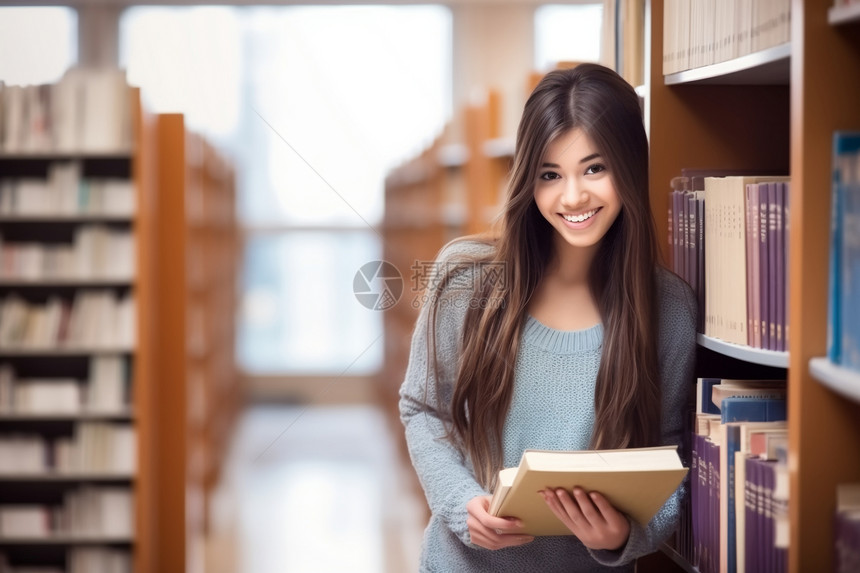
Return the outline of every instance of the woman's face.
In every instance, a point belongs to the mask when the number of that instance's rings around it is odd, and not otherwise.
[[[587,134],[578,128],[563,133],[550,144],[539,168],[534,194],[536,203],[541,213],[557,232],[556,244],[582,248],[593,247],[598,244],[613,224],[621,210],[621,201],[615,189],[612,176]]]

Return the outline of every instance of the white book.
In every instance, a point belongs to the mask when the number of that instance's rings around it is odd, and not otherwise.
[[[129,148],[131,139],[129,108],[130,102],[129,89],[123,71],[114,69],[87,70],[87,78],[84,101],[82,148],[90,152],[115,152]]]
[[[4,152],[11,153],[22,152],[23,132],[26,118],[25,111],[25,95],[23,86],[11,85],[5,87],[4,91],[3,106],[3,122],[5,129],[3,133],[2,147]]]
[[[0,364],[0,413],[13,411],[14,405],[13,399],[14,385],[14,379],[15,375],[13,369],[7,364]]]
[[[17,381],[15,402],[17,411],[23,413],[40,413],[47,414],[70,413],[77,413],[81,411],[81,385],[77,380],[69,378],[58,378],[54,379],[21,379]]]
[[[51,115],[53,137],[55,150],[59,152],[80,151],[80,123],[83,119],[79,110],[82,102],[84,86],[84,72],[79,68],[70,68],[52,88]]]
[[[15,189],[15,202],[16,214],[23,215],[42,215],[47,213],[49,208],[48,193],[48,183],[45,179],[22,178],[17,181]]]
[[[126,405],[124,369],[121,357],[113,356],[101,356],[90,359],[89,388],[87,406],[89,410],[113,412],[121,409]]]
[[[46,537],[50,535],[49,520],[47,509],[40,505],[25,505],[0,505],[0,535],[7,537]]]

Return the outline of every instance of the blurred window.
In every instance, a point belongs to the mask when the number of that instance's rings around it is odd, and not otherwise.
[[[127,10],[122,17],[120,59],[132,83],[141,86],[152,112],[185,112],[188,126],[229,152],[238,166],[239,212],[245,237],[237,347],[239,366],[253,374],[361,375],[376,372],[382,365],[382,312],[366,309],[353,294],[353,276],[366,263],[380,258],[383,246],[377,228],[382,218],[385,172],[429,146],[451,115],[451,13],[445,6],[139,7]]]
[[[64,7],[2,7],[0,11],[0,80],[8,85],[35,85],[53,83],[59,80],[67,68],[75,64],[78,58],[78,27],[76,10]]]
[[[580,3],[582,4],[545,5],[538,7],[535,12],[535,69],[542,70],[552,69],[558,62],[598,62],[600,59],[602,31],[603,7],[602,3]]]

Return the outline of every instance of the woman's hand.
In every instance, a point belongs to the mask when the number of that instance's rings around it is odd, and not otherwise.
[[[466,506],[468,514],[467,523],[472,543],[484,548],[494,550],[509,547],[523,545],[532,541],[535,537],[528,535],[520,534],[521,523],[517,519],[491,516],[488,512],[491,496],[478,496],[469,501]]]
[[[574,487],[572,496],[566,489],[545,490],[541,491],[547,504],[554,513],[586,547],[596,550],[604,549],[615,550],[625,546],[630,532],[630,525],[625,515],[614,508],[603,495],[597,492],[586,493],[582,488]]]

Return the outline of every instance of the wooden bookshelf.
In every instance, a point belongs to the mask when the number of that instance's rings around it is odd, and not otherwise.
[[[207,529],[209,495],[219,480],[219,472],[243,398],[234,361],[238,237],[235,212],[235,188],[232,167],[202,138],[186,129],[182,114],[162,114],[157,117],[156,128],[158,144],[157,261],[159,308],[157,314],[159,337],[157,342],[159,411],[159,481],[160,486],[158,546],[159,571],[205,570],[206,565],[196,547],[202,547]]]
[[[755,85],[751,82],[719,84],[721,72],[708,79],[713,84],[700,84],[694,79],[672,76],[670,84],[662,74],[663,32],[663,1],[653,0],[649,3],[650,14],[647,46],[650,51],[648,78],[652,206],[655,215],[667,212],[668,182],[684,167],[782,170],[791,174],[789,310],[791,337],[788,352],[790,527],[789,570],[793,573],[832,569],[836,484],[860,480],[860,457],[852,454],[860,450],[860,405],[814,380],[809,368],[810,359],[825,354],[829,235],[831,142],[835,129],[860,129],[860,34],[855,23],[832,27],[828,22],[833,0],[792,1],[789,82],[785,85]],[[665,225],[657,225],[666,258],[668,257]]]
[[[133,181],[135,211],[126,215],[80,214],[0,214],[0,235],[39,242],[51,237],[56,240],[58,228],[72,229],[91,223],[105,223],[131,231],[136,244],[134,276],[121,279],[60,279],[32,280],[10,277],[0,278],[0,288],[4,296],[11,293],[35,300],[52,293],[67,299],[77,292],[95,289],[113,292],[133,292],[135,299],[135,341],[133,345],[49,347],[6,346],[0,349],[0,362],[11,364],[22,377],[64,377],[85,378],[89,358],[105,355],[120,355],[130,363],[130,406],[115,412],[88,411],[61,413],[0,412],[3,434],[18,432],[38,434],[45,428],[70,428],[82,421],[110,421],[134,425],[138,455],[135,474],[97,472],[20,474],[1,474],[3,503],[20,502],[15,493],[23,482],[28,491],[25,503],[56,504],[58,492],[68,491],[84,484],[126,485],[134,496],[134,537],[97,536],[66,534],[46,537],[6,536],[0,539],[0,549],[18,554],[22,547],[34,547],[27,555],[38,553],[62,565],[64,554],[49,550],[49,546],[118,545],[128,548],[135,572],[154,572],[153,517],[154,484],[152,438],[156,423],[151,394],[152,384],[151,373],[152,359],[150,311],[152,298],[152,277],[147,263],[151,254],[148,244],[152,238],[149,215],[150,199],[146,114],[141,104],[140,89],[129,88],[133,149],[107,153],[0,153],[0,177],[14,179],[20,177],[45,177],[51,165],[59,162],[80,161],[82,177],[111,177]]]

